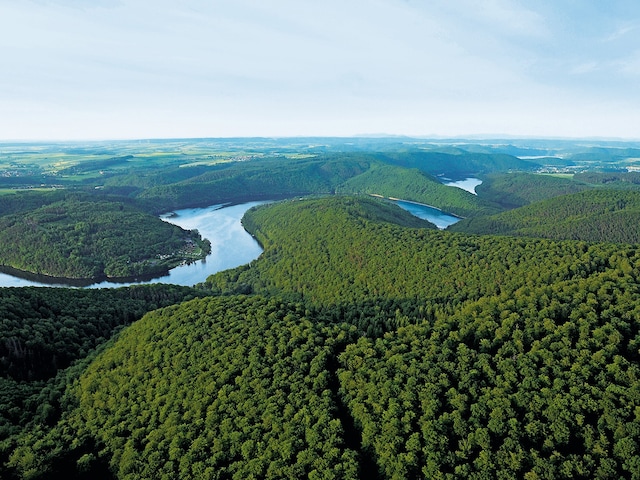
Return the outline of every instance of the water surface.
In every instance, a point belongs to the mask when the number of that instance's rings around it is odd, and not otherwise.
[[[460,218],[431,206],[409,201],[397,200],[395,203],[402,208],[417,217],[428,221],[436,225],[439,229],[443,229],[459,221]]]
[[[454,181],[448,180],[443,178],[443,184],[449,186],[453,186],[467,191],[475,195],[476,195],[475,189],[478,185],[482,184],[482,180],[475,178],[467,178],[462,180]]]

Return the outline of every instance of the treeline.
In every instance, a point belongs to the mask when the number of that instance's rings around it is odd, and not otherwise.
[[[163,273],[184,261],[203,258],[210,250],[209,240],[203,240],[197,232],[186,231],[125,203],[110,201],[83,201],[70,199],[56,202],[24,212],[0,216],[0,264],[20,270],[55,277],[93,279],[107,277],[125,277]]]
[[[640,172],[582,172],[577,174],[573,177],[579,181],[596,185],[605,185],[610,187],[623,188],[640,188]]]
[[[367,170],[375,159],[373,155],[331,155],[300,159],[272,158],[243,162],[234,162],[217,166],[200,175],[167,185],[160,185],[148,188],[138,194],[136,198],[155,205],[159,212],[180,208],[205,206],[218,203],[285,198],[315,194],[332,194],[342,182]]]
[[[106,186],[122,194],[128,188],[128,194],[159,212],[179,208],[203,206],[216,203],[285,198],[315,194],[352,193],[378,193],[388,196],[426,203],[462,216],[473,216],[498,212],[499,208],[494,204],[455,188],[444,186],[432,176],[445,171],[456,177],[494,171],[505,171],[511,168],[530,168],[528,164],[508,155],[457,152],[453,154],[434,152],[410,151],[398,154],[390,152],[378,153],[338,153],[313,155],[307,158],[270,157],[244,162],[231,162],[208,167],[173,168],[168,176],[152,173],[144,175],[117,177],[107,180]],[[181,173],[185,178],[174,177],[175,172]],[[167,178],[177,180],[168,183]]]
[[[396,329],[398,318],[430,319],[437,314],[449,314],[466,302],[478,300],[484,296],[510,292],[527,285],[550,284],[573,277],[589,275],[607,267],[609,257],[621,246],[494,237],[471,236],[426,229],[407,228],[401,219],[401,209],[374,199],[347,197],[336,197],[310,201],[287,202],[253,209],[245,214],[244,225],[262,244],[265,250],[259,259],[246,266],[216,274],[207,280],[207,285],[216,293],[274,293],[291,295],[313,305],[340,304],[341,314],[372,336],[378,336],[390,329]],[[398,215],[397,225],[388,223],[389,214],[384,214],[385,222],[378,216],[392,208]]]
[[[601,242],[640,243],[640,192],[614,189],[593,189],[575,194],[557,197],[492,216],[466,219],[448,228],[453,231],[480,234],[512,235]]]

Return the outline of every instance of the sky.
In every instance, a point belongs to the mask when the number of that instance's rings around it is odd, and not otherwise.
[[[0,0],[0,140],[61,140],[262,136],[271,137],[379,134],[431,137],[492,136],[640,139],[640,1],[631,0],[225,0]]]

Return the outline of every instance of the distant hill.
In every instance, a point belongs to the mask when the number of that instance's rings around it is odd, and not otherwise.
[[[496,173],[483,176],[483,183],[475,188],[478,195],[484,199],[498,204],[504,208],[511,209],[557,196],[580,192],[593,187],[582,181],[566,177],[519,172],[502,174]]]
[[[264,199],[275,199],[318,194],[351,193],[373,193],[425,203],[460,216],[484,215],[499,212],[499,207],[461,190],[443,185],[432,175],[445,171],[452,176],[465,176],[487,171],[503,170],[525,165],[516,158],[505,155],[468,154],[460,153],[456,155],[424,152],[403,152],[397,154],[347,153],[318,155],[305,158],[288,159],[279,157],[245,162],[236,162],[215,166],[202,173],[167,184],[163,184],[160,176],[155,177],[159,183],[150,186],[148,177],[145,181],[145,189],[136,193],[136,199],[161,211],[226,202],[235,202]],[[115,186],[117,179],[112,179],[109,184]]]
[[[450,147],[445,152],[435,151],[411,151],[391,153],[386,153],[384,157],[386,162],[409,168],[415,168],[432,175],[441,175],[455,179],[494,172],[523,171],[532,171],[538,168],[537,164],[523,160],[511,155],[497,153],[493,154],[479,153],[470,153],[462,149]]]
[[[448,228],[453,231],[478,234],[489,234],[510,235],[603,242],[640,243],[640,192],[608,189],[597,189],[557,197],[491,216],[464,220]]]

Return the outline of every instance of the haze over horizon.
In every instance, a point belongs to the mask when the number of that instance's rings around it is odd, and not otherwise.
[[[251,0],[187,0],[179,3],[166,0],[0,0],[0,47],[4,62],[0,85],[0,140],[55,140],[226,137],[352,136],[371,133],[428,137],[485,136],[640,139],[640,3],[631,0],[564,2],[520,0],[433,0],[329,0],[322,2],[275,0],[267,4]]]

